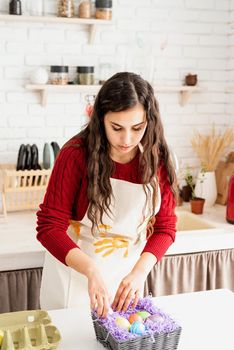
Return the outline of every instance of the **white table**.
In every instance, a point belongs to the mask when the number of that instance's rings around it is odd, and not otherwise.
[[[178,350],[234,350],[234,331],[233,322],[234,308],[234,293],[228,290],[220,289],[221,290],[181,294],[155,298],[156,305],[178,320],[182,327],[182,331],[178,348]],[[89,314],[77,309],[50,310],[49,313],[53,322],[61,332],[62,340],[58,348],[64,350],[103,350],[104,348],[101,344],[96,341],[91,319]]]

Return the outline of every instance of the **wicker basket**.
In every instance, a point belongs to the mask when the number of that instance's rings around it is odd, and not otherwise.
[[[110,334],[96,318],[92,314],[93,323],[97,340],[105,347],[112,350],[176,350],[178,346],[181,331],[181,327],[174,331],[170,333],[159,334],[159,333],[152,335],[143,336],[130,340],[119,342]]]

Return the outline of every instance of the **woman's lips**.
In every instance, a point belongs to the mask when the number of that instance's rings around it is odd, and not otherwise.
[[[132,147],[130,146],[119,146],[120,149],[124,150],[128,150]]]

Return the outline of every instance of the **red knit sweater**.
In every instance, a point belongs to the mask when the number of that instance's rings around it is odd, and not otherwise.
[[[66,233],[70,219],[80,221],[84,216],[88,208],[87,187],[87,170],[86,153],[83,145],[78,148],[68,146],[63,148],[60,152],[55,163],[44,199],[37,214],[38,219],[37,224],[37,238],[48,251],[65,265],[65,258],[69,251],[77,246]],[[143,251],[144,252],[149,252],[156,255],[158,262],[175,239],[176,216],[174,212],[175,204],[175,199],[169,184],[167,172],[165,166],[161,166],[159,170],[159,182],[161,193],[161,206],[159,211],[156,215],[156,220],[154,226],[154,232],[148,240]],[[113,178],[134,183],[141,183],[138,170],[139,158],[139,153],[132,161],[126,164],[115,162],[115,170],[112,176]],[[71,139],[70,144],[77,142],[77,139]]]

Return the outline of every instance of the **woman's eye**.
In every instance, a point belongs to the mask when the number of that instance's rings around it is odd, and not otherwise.
[[[141,131],[143,129],[141,128],[135,128],[132,130],[137,131]]]
[[[112,127],[114,131],[120,131],[121,129],[122,128],[118,128]]]

